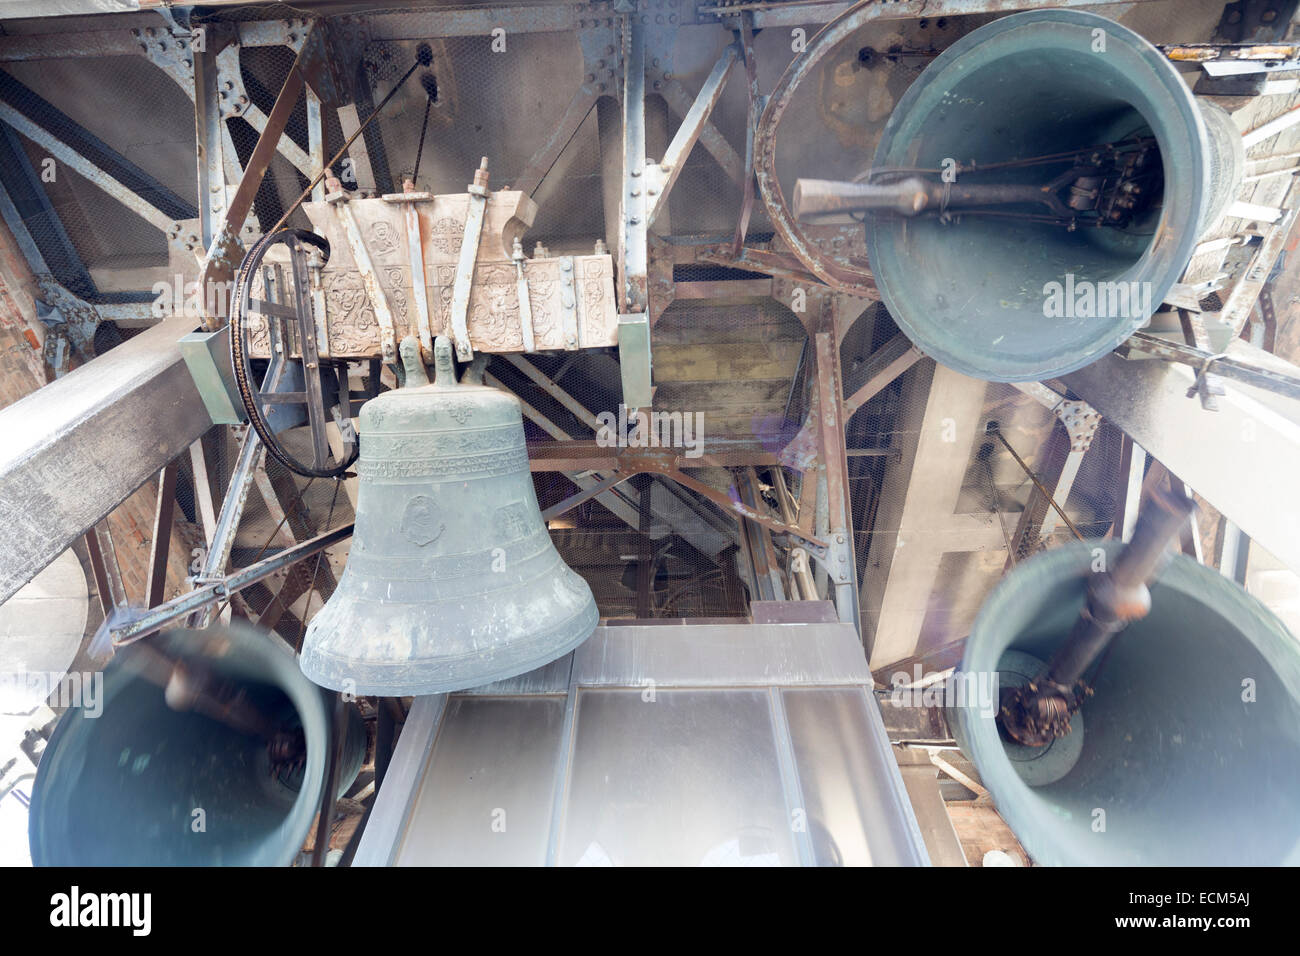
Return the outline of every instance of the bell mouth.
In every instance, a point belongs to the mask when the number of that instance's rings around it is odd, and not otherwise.
[[[1074,228],[1040,204],[953,211],[946,221],[934,216],[903,219],[867,218],[867,256],[884,300],[898,326],[930,356],[965,375],[995,381],[1037,380],[1061,375],[1098,359],[1147,321],[1191,256],[1206,191],[1206,134],[1194,99],[1174,68],[1141,37],[1105,18],[1076,11],[1040,11],[1006,17],[968,34],[939,56],[911,86],[886,124],[872,170],[956,169],[957,184],[1045,185],[1062,174],[1100,162],[1099,183],[1082,178],[1059,193],[1064,201],[1085,204],[1095,188],[1099,208],[1075,219]],[[1087,153],[1059,163],[996,166],[1078,152]],[[1144,152],[1138,168],[1126,171],[1116,156]]]
[[[220,632],[177,631],[149,639],[170,656],[208,667],[216,680],[234,682],[246,700],[284,735],[279,741],[244,732],[202,712],[170,708],[163,687],[146,676],[143,656],[128,650],[104,671],[101,709],[78,707],[65,712],[47,746],[34,784],[29,827],[33,862],[37,865],[288,865],[300,849],[319,803],[323,780],[328,723],[323,698],[298,672],[294,658],[260,634],[231,628]]]
[[[1057,865],[1277,865],[1300,863],[1300,743],[1295,730],[1300,723],[1300,645],[1264,607],[1216,572],[1176,555],[1152,587],[1152,613],[1123,630],[1087,679],[1095,692],[1081,707],[1082,740],[1058,739],[1041,759],[1003,737],[994,714],[978,700],[960,704],[949,712],[955,735],[976,766],[1004,818],[1036,862]],[[1083,604],[1087,579],[1096,557],[1092,543],[1076,543],[1026,560],[1004,580],[985,603],[969,637],[961,671],[974,675],[1015,669],[1026,658],[1048,661],[1067,636]],[[1104,554],[1112,561],[1120,545],[1107,544]]]

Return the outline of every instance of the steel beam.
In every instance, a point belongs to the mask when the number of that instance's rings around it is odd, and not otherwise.
[[[714,159],[731,180],[743,190],[746,173],[744,160],[708,118],[701,123],[697,141]],[[683,86],[675,79],[667,82],[661,89],[661,94],[672,111],[685,119],[693,107],[693,101]]]
[[[1232,288],[1212,330],[1215,334],[1211,344],[1221,349],[1223,341],[1230,341],[1240,335],[1249,318],[1275,264],[1285,245],[1296,218],[1296,212],[1293,207],[1277,222],[1273,224],[1255,252],[1248,267]],[[1284,203],[1294,206],[1297,189],[1294,183],[1288,190]]]
[[[155,607],[164,601],[170,543],[176,497],[175,493],[178,468],[177,460],[172,460],[159,474],[159,484],[145,598],[146,607]]]
[[[830,554],[824,562],[834,588],[836,609],[841,621],[853,624],[856,631],[861,635],[861,622],[852,524],[844,427],[847,419],[842,406],[842,389],[838,339],[833,324],[831,330],[814,332],[813,351],[817,393],[817,420],[818,446],[826,480]]]
[[[648,222],[652,224],[667,204],[667,198],[693,149],[699,141],[711,114],[721,96],[728,78],[740,55],[739,47],[733,43],[725,49],[682,118],[682,122],[669,145],[660,164],[665,176],[647,212]]]
[[[863,629],[873,670],[916,654],[944,554],[980,545],[977,523],[990,518],[984,543],[999,548],[1006,546],[994,516],[961,516],[954,513],[982,416],[988,382],[972,379],[937,364],[928,369],[920,366],[905,385],[901,407],[907,411],[895,430],[901,456],[887,465],[862,588]]]
[[[1053,427],[1034,462],[1036,477],[1046,493],[1036,484],[1032,485],[1025,507],[1021,514],[1011,540],[1004,569],[1008,570],[1035,550],[1040,541],[1054,530],[1056,515],[1050,504],[1054,500],[1064,509],[1083,452],[1072,452],[1070,435],[1064,425],[1053,421]]]
[[[179,317],[165,321],[0,411],[0,433],[7,439],[0,451],[0,525],[6,528],[9,543],[0,552],[0,602],[8,598],[84,533],[212,426],[177,346],[178,338],[193,329],[194,319]]]
[[[6,207],[5,216],[30,268],[36,274],[50,273],[57,276],[73,294],[80,296],[92,295],[96,291],[94,282],[52,204],[16,133],[8,126],[0,125],[0,169],[4,169],[4,181],[0,186],[0,191],[6,194],[12,213]]]
[[[1119,482],[1116,492],[1116,502],[1114,518],[1109,536],[1126,542],[1130,540],[1135,529],[1140,506],[1147,459],[1145,450],[1128,436],[1124,434],[1120,459]]]
[[[152,610],[141,618],[111,628],[115,644],[119,646],[129,644],[180,620],[195,615],[206,616],[213,605],[297,562],[352,536],[354,525],[350,523],[341,527],[279,552],[217,580],[211,581]]]
[[[643,313],[647,310],[648,267],[647,223],[645,117],[645,29],[636,15],[624,17],[623,44],[624,74],[622,136],[623,180],[618,252],[618,271],[621,277],[618,300],[620,314]]]
[[[847,394],[842,403],[845,425],[858,409],[887,386],[924,356],[901,332],[874,351],[858,370],[845,376],[845,389]],[[810,415],[796,435],[781,453],[782,460],[796,470],[802,471],[811,466],[817,454],[817,440],[814,418]]]
[[[1063,382],[1192,487],[1253,539],[1293,570],[1300,572],[1300,512],[1284,505],[1295,493],[1295,476],[1300,474],[1300,404],[1235,383],[1218,399],[1219,411],[1210,412],[1186,395],[1196,379],[1194,369],[1162,362],[1125,360],[1113,354],[1062,378]],[[1278,360],[1240,341],[1232,343],[1231,354],[1249,361],[1278,364]]]
[[[68,143],[26,116],[7,103],[0,102],[0,119],[19,133],[36,143],[56,158],[163,232],[167,232],[177,219],[156,205],[157,197],[147,199],[115,177],[93,163]]]
[[[528,449],[530,471],[535,472],[571,472],[627,470],[634,461],[651,464],[660,474],[679,468],[698,468],[754,466],[770,466],[777,463],[777,456],[756,443],[711,439],[709,443],[710,451],[697,458],[684,457],[683,449],[674,447],[624,448],[602,446],[593,440],[569,441],[529,442]]]
[[[64,143],[105,175],[119,181],[144,201],[172,220],[189,219],[197,215],[194,205],[174,193],[170,189],[6,72],[0,70],[0,102],[46,131],[50,137]]]

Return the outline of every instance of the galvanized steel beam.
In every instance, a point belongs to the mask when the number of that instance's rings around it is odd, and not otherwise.
[[[177,348],[178,337],[192,330],[194,319],[179,317],[164,322],[0,411],[0,433],[7,439],[0,448],[0,525],[6,529],[7,546],[0,550],[0,602],[6,599],[212,426],[209,417]]]
[[[1235,523],[1242,531],[1295,571],[1300,572],[1300,512],[1280,505],[1294,497],[1296,475],[1300,474],[1300,403],[1234,383],[1218,399],[1219,411],[1207,411],[1187,393],[1196,380],[1193,368],[1156,361],[1133,361],[1111,354],[1091,365],[1063,377],[1062,381]],[[1231,354],[1261,364],[1279,360],[1239,341],[1231,345]]]

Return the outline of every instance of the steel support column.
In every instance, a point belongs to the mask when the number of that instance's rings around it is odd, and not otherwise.
[[[645,73],[645,30],[638,17],[629,15],[624,18],[623,41],[624,76],[622,126],[623,188],[620,202],[619,261],[619,312],[625,314],[646,312],[648,257],[646,212]]]
[[[840,620],[851,624],[861,635],[861,622],[850,503],[844,430],[845,420],[841,399],[842,390],[838,339],[833,330],[814,332],[814,368],[816,376],[820,457],[825,469],[829,522],[827,570],[834,590],[835,603]]]

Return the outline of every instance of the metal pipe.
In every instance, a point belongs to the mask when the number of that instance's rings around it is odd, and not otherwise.
[[[1168,544],[1196,509],[1189,498],[1156,492],[1140,514],[1132,540],[1124,547],[1110,572],[1095,575],[1090,583],[1085,607],[1066,642],[1054,653],[1048,668],[1047,681],[1062,687],[1071,687],[1082,678],[1116,633],[1133,620],[1144,618],[1151,608],[1148,586],[1166,559]]]
[[[1116,635],[1131,622],[1145,617],[1151,608],[1148,584],[1156,576],[1167,557],[1169,543],[1196,508],[1193,502],[1184,496],[1156,492],[1141,513],[1132,540],[1126,544],[1110,570],[1093,574],[1088,582],[1084,607],[1064,643],[1055,651],[1043,675],[1004,695],[997,721],[1006,734],[1025,746],[1042,747],[1069,733],[1071,719],[1091,690],[1083,682],[1084,675],[1105,653]]]
[[[290,565],[351,536],[354,526],[350,523],[337,529],[317,536],[231,574],[220,580],[210,582],[159,606],[142,617],[111,629],[115,646],[128,645],[194,612],[210,606]]]

